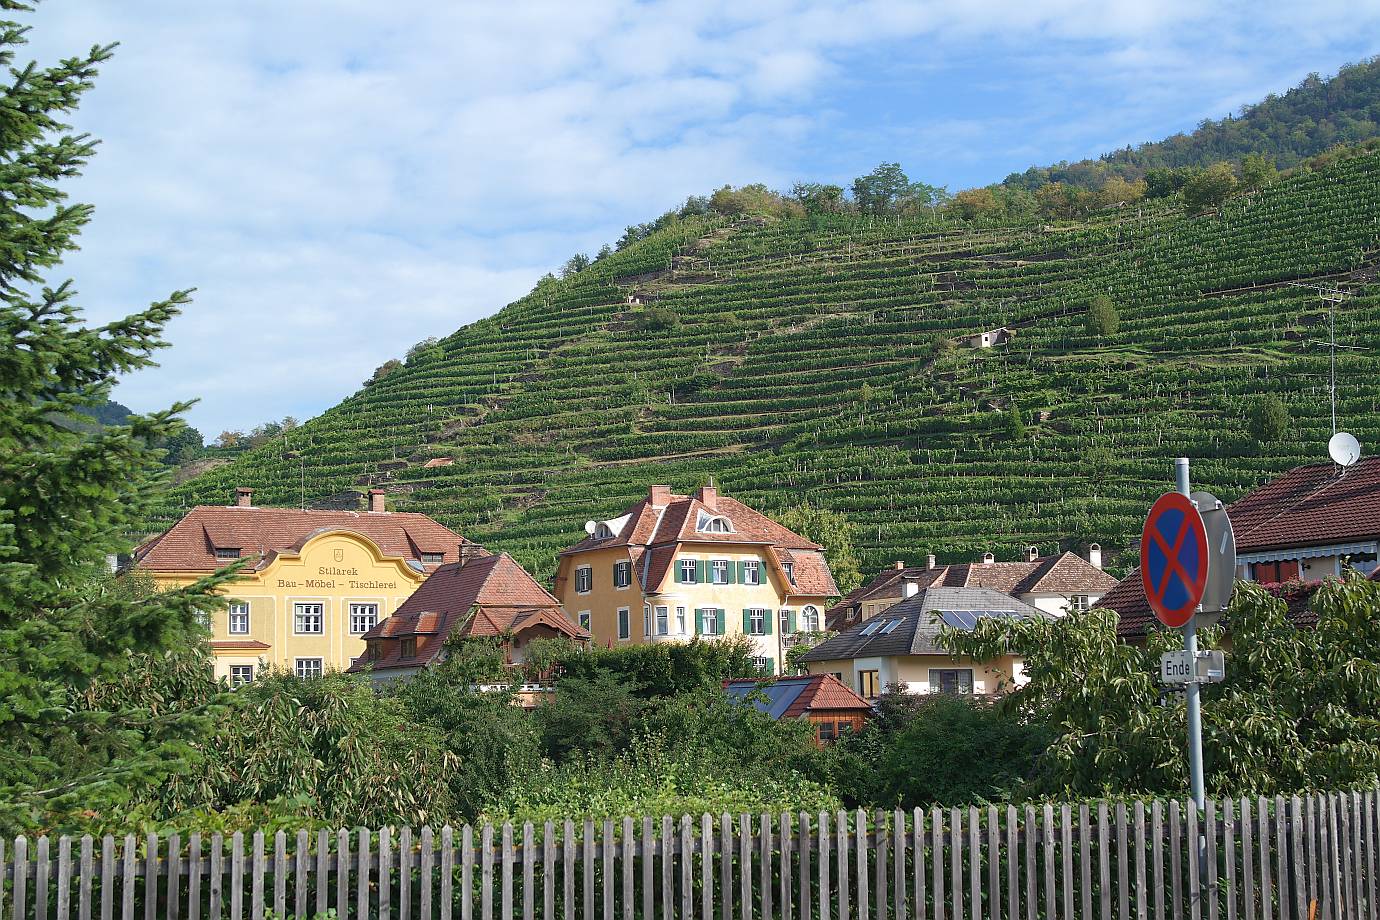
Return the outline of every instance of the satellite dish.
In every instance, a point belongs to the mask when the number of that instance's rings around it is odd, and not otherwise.
[[[597,525],[595,521],[591,520],[585,524],[584,529],[587,534],[592,535],[595,533]]]
[[[1331,457],[1335,463],[1343,467],[1349,467],[1355,464],[1361,457],[1361,447],[1356,437],[1347,432],[1338,432],[1329,439],[1328,450]]]

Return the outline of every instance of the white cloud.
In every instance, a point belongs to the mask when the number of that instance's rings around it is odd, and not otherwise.
[[[199,394],[192,421],[210,433],[289,414],[309,416],[351,392],[373,367],[429,334],[444,335],[528,290],[538,274],[686,197],[721,184],[851,176],[881,160],[921,161],[927,179],[987,181],[1012,168],[1125,139],[1148,139],[1171,116],[1181,126],[1294,79],[1302,55],[1327,52],[1377,24],[1377,3],[1260,4],[1125,0],[852,0],[731,0],[476,2],[325,0],[190,5],[172,0],[53,0],[34,16],[34,53],[43,60],[116,38],[124,42],[76,120],[106,142],[73,194],[98,206],[96,221],[68,266],[87,295],[91,319],[104,320],[178,286],[198,286],[197,304],[172,326],[161,369],[132,376],[116,395],[139,410]],[[969,111],[945,111],[947,99],[977,93]],[[983,73],[963,86],[964,68]]]

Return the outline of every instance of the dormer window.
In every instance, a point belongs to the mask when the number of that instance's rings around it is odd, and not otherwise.
[[[783,562],[782,567],[787,578],[791,585],[795,585],[795,578],[794,574],[793,563],[789,562]]]
[[[412,658],[416,657],[417,647],[417,641],[416,637],[405,637],[400,640],[400,656],[403,658]]]
[[[241,549],[230,547],[217,547],[213,550],[216,561],[232,561],[241,558]]]
[[[594,537],[599,540],[610,539],[615,535],[606,522],[599,522],[596,527]]]
[[[725,517],[718,515],[713,515],[701,510],[698,517],[696,528],[698,532],[705,533],[730,534],[735,532],[731,522]]]
[[[444,552],[422,552],[420,555],[420,560],[423,565],[439,565],[443,564],[445,556]]]

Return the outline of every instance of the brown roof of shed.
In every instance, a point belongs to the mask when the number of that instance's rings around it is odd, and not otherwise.
[[[310,537],[333,530],[361,534],[376,544],[384,554],[417,561],[422,552],[443,554],[444,563],[459,562],[461,544],[468,544],[477,555],[487,552],[423,513],[309,510],[251,506],[196,506],[169,529],[145,542],[134,551],[135,565],[144,570],[158,572],[211,572],[226,565],[226,561],[215,559],[215,549],[239,549],[242,557],[270,559],[280,553],[300,550]]]
[[[816,675],[785,676],[768,679],[737,679],[724,681],[723,688],[735,697],[745,697],[760,687],[769,698],[764,710],[778,719],[803,717],[812,712],[846,710],[871,711],[872,705],[831,674]]]

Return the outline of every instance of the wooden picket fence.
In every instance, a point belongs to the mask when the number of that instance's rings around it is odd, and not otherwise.
[[[224,836],[19,839],[1,853],[0,915],[18,918],[180,918],[312,917],[332,909],[339,917],[466,920],[673,920],[1093,920],[1376,919],[1380,817],[1376,790],[1297,797],[1211,801],[1201,815],[1187,802],[1057,804],[928,810],[651,819],[451,829],[324,831]]]

